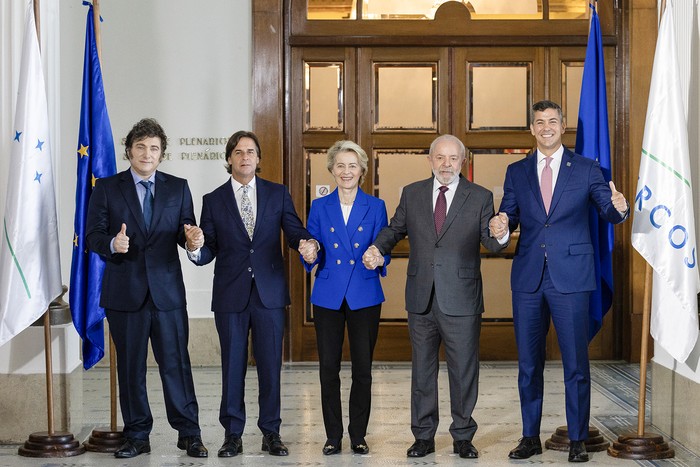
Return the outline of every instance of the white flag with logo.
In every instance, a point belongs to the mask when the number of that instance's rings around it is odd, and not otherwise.
[[[47,310],[50,303],[62,293],[57,221],[48,119],[48,111],[42,67],[31,2],[29,2],[22,52],[14,127],[11,136],[11,150],[6,202],[2,228],[2,236],[0,248],[0,345],[2,345],[34,322]]]
[[[654,269],[652,296],[651,335],[672,357],[681,362],[685,361],[694,347],[698,336],[697,294],[700,290],[700,279],[698,273],[692,186],[689,156],[687,127],[680,84],[671,2],[669,2],[661,20],[655,54],[646,119],[638,184],[635,199],[632,244]]]

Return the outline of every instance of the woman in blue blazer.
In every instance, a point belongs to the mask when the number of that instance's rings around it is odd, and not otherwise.
[[[327,152],[327,168],[334,178],[338,188],[330,194],[312,202],[306,230],[322,245],[314,261],[302,261],[308,273],[317,267],[311,298],[313,306],[320,370],[322,409],[327,439],[322,451],[326,455],[338,454],[342,447],[343,428],[340,392],[340,373],[344,335],[347,325],[352,367],[352,384],[350,394],[348,431],[353,452],[363,454],[370,452],[365,438],[371,408],[372,356],[378,334],[381,304],[385,300],[380,281],[380,274],[384,277],[390,258],[386,257],[384,267],[373,270],[366,269],[362,261],[362,254],[372,243],[381,229],[387,225],[385,201],[364,193],[359,187],[367,171],[368,157],[364,150],[352,141],[338,141]]]

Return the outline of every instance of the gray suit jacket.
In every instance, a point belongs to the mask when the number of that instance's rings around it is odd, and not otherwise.
[[[495,238],[490,237],[488,225],[490,218],[494,216],[493,196],[490,191],[469,181],[460,175],[460,181],[448,211],[445,223],[439,236],[435,232],[432,201],[433,177],[404,187],[399,204],[389,226],[381,231],[374,243],[382,254],[388,254],[399,241],[408,235],[410,250],[405,297],[406,310],[411,313],[424,313],[430,305],[431,292],[434,284],[439,307],[446,315],[463,316],[479,314],[483,312],[482,282],[480,268],[480,243],[494,253],[504,248]]]

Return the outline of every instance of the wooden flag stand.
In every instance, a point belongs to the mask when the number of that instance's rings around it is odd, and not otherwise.
[[[19,456],[45,458],[70,457],[82,454],[86,451],[70,432],[58,432],[54,431],[53,400],[52,357],[51,334],[51,324],[63,324],[70,322],[70,318],[66,321],[61,320],[62,316],[70,316],[69,308],[66,302],[62,300],[62,295],[52,302],[43,318],[45,349],[47,397],[48,431],[44,432],[37,432],[30,434],[28,439],[18,450]],[[63,294],[68,290],[63,286]],[[52,323],[52,316],[55,317]]]
[[[567,426],[559,426],[556,430],[545,442],[545,447],[548,449],[560,451],[568,451],[570,446],[570,440],[568,437],[568,430]],[[603,451],[609,448],[610,444],[600,433],[598,429],[589,425],[588,436],[584,443],[587,451],[590,452],[596,452]]]
[[[109,352],[110,356],[110,427],[101,427],[93,429],[92,433],[88,440],[84,444],[85,449],[92,452],[114,452],[118,450],[125,441],[122,430],[117,427],[117,419],[116,364],[116,353],[113,341],[110,335],[109,342],[110,348]]]
[[[645,409],[648,347],[648,339],[650,328],[652,269],[648,262],[645,271],[645,284],[640,363],[639,399],[638,404],[638,424],[636,433],[628,433],[620,435],[612,447],[608,448],[608,455],[617,458],[635,460],[658,459],[665,459],[674,457],[675,453],[664,440],[662,436],[652,433],[645,433]]]

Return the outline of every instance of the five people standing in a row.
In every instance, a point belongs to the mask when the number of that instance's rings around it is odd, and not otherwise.
[[[153,422],[146,394],[146,359],[149,338],[160,371],[169,423],[178,431],[177,446],[195,458],[209,455],[202,441],[188,351],[188,326],[184,284],[176,245],[186,248],[188,259],[200,266],[215,260],[212,304],[222,355],[222,394],[219,419],[224,428],[224,441],[217,456],[230,458],[243,452],[242,438],[246,419],[244,397],[250,333],[258,376],[259,406],[258,426],[262,433],[262,450],[279,457],[289,453],[280,436],[280,384],[285,308],[290,302],[285,276],[280,233],[299,254],[305,269],[315,274],[311,299],[318,346],[322,412],[327,439],[321,451],[327,456],[341,452],[344,433],[340,373],[344,335],[347,327],[352,368],[348,433],[353,453],[369,453],[366,437],[371,405],[372,361],[384,296],[379,278],[386,275],[392,248],[407,236],[410,246],[405,298],[412,352],[411,427],[415,440],[407,451],[408,457],[423,457],[434,451],[438,419],[437,382],[440,344],[444,344],[449,380],[454,452],[463,458],[477,458],[479,454],[472,442],[478,426],[472,415],[478,397],[479,335],[484,307],[480,266],[480,245],[496,253],[508,244],[511,231],[521,228],[511,276],[515,335],[519,354],[519,384],[524,436],[508,457],[522,460],[542,452],[539,436],[542,407],[545,339],[551,316],[558,334],[564,367],[571,462],[585,462],[590,403],[590,381],[588,357],[588,296],[595,287],[593,250],[588,229],[588,209],[593,205],[607,222],[620,223],[629,216],[629,205],[612,183],[606,184],[598,164],[563,148],[561,137],[566,127],[558,104],[543,100],[532,107],[531,128],[538,149],[507,168],[502,205],[494,216],[493,193],[460,175],[466,160],[466,148],[457,137],[442,134],[431,143],[428,160],[433,176],[404,187],[398,207],[388,226],[384,202],[359,188],[369,167],[367,153],[352,141],[339,141],[328,150],[327,167],[338,187],[331,194],[312,202],[306,230],[297,214],[287,187],[257,177],[261,153],[257,135],[240,130],[226,144],[228,181],[204,197],[200,227],[196,225],[188,182],[156,170],[164,154],[168,139],[158,123],[148,118],[136,124],[125,140],[130,169],[97,182],[89,206],[87,243],[106,260],[101,299],[117,349],[120,400],[126,441],[114,455],[122,459],[150,452],[149,436]]]

